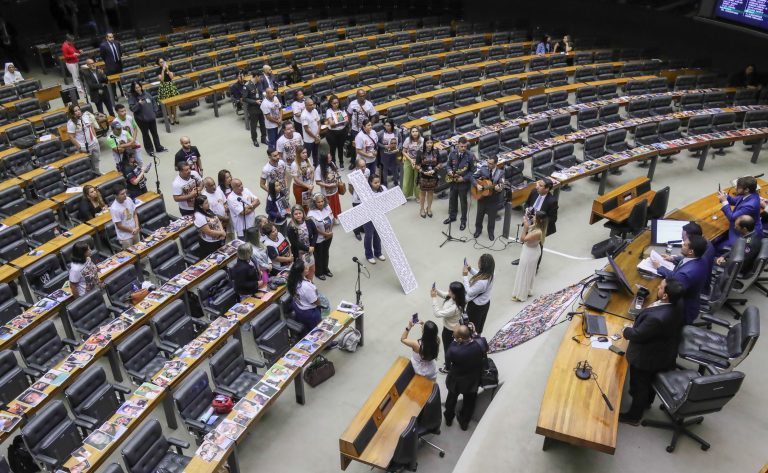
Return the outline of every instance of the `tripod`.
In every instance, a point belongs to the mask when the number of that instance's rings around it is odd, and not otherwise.
[[[448,225],[448,229],[447,234],[444,230],[442,233],[446,238],[439,246],[441,248],[447,243],[453,241],[457,242],[466,243],[468,238],[464,237],[453,237],[451,233],[452,223],[454,222],[449,221]]]

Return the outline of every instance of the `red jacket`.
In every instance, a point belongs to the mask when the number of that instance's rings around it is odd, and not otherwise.
[[[65,41],[62,45],[62,51],[65,63],[70,64],[77,64],[79,61],[78,57],[80,52],[72,43]]]

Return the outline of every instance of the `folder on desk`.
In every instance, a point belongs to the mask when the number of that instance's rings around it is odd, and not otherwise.
[[[639,270],[656,276],[660,276],[659,275],[655,267],[653,266],[652,261],[656,261],[662,266],[670,270],[670,271],[674,270],[675,265],[671,262],[664,259],[659,253],[654,250],[652,250],[649,257],[642,260],[637,266]]]

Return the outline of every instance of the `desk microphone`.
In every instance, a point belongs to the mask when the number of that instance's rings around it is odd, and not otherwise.
[[[352,259],[352,261],[356,263],[358,265],[365,268],[366,266],[362,263],[359,261],[358,257],[354,256]]]
[[[595,383],[597,387],[601,394],[601,396],[610,411],[614,411],[614,408],[609,400],[607,396],[602,389],[597,380],[597,374],[593,372],[593,369],[586,359],[582,362],[578,362],[575,369],[575,373],[576,377],[582,380],[587,380],[591,378]]]

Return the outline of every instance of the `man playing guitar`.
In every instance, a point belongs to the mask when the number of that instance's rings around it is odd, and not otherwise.
[[[468,142],[466,138],[462,136],[459,140],[457,146],[448,156],[446,182],[450,183],[449,208],[449,217],[443,221],[443,225],[456,221],[459,203],[461,206],[461,215],[460,230],[462,231],[466,228],[467,206],[471,177],[474,170],[474,155],[468,149]]]
[[[475,224],[474,238],[478,238],[482,232],[483,219],[487,214],[488,220],[487,226],[489,239],[492,241],[495,239],[494,234],[495,225],[499,204],[499,198],[503,195],[504,177],[504,170],[497,166],[497,160],[496,156],[488,156],[485,161],[473,174],[471,180],[473,197],[478,198],[477,214]]]

